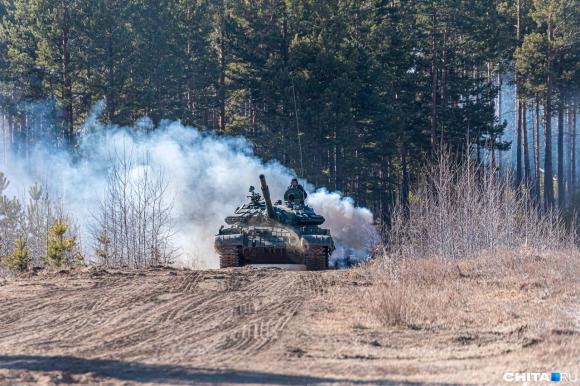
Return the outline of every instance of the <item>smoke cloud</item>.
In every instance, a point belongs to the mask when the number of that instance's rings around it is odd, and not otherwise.
[[[321,214],[325,217],[326,221],[324,225],[329,228],[336,243],[336,249],[330,261],[340,265],[345,259],[354,260],[360,260],[368,257],[372,245],[379,241],[379,237],[375,227],[373,225],[373,215],[369,209],[355,206],[354,201],[349,197],[341,197],[340,193],[334,192],[330,193],[326,189],[322,188],[313,193],[308,196],[308,204],[317,212]]]
[[[80,225],[85,252],[90,259],[92,253],[89,233],[91,222],[104,195],[111,154],[129,150],[135,154],[147,154],[149,165],[163,171],[168,183],[168,196],[173,201],[172,213],[174,232],[173,243],[180,253],[177,263],[183,266],[218,267],[218,258],[213,248],[214,235],[223,223],[225,217],[232,214],[236,207],[245,202],[249,185],[259,186],[258,174],[265,174],[274,200],[281,199],[284,191],[295,173],[278,162],[265,162],[254,154],[252,143],[241,137],[218,136],[175,122],[163,121],[156,129],[147,117],[137,122],[133,128],[99,123],[98,117],[104,105],[99,102],[82,128],[78,154],[74,158],[66,151],[56,152],[53,147],[37,144],[26,157],[7,154],[0,162],[0,171],[4,171],[11,182],[12,193],[25,201],[26,189],[36,180],[48,186],[51,192],[62,200],[64,206]],[[329,227],[338,247],[331,259],[335,261],[348,256],[360,259],[367,257],[372,243],[377,240],[372,214],[368,209],[356,207],[351,198],[343,198],[337,193],[331,193],[323,189],[313,192],[313,186],[306,181],[301,182],[310,193],[308,204],[327,219],[323,227]],[[135,168],[144,166],[136,163]]]

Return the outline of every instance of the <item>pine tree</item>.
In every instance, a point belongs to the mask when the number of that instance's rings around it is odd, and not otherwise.
[[[104,265],[109,265],[112,257],[111,248],[111,241],[106,232],[107,231],[102,231],[96,238],[97,245],[95,251],[96,256],[101,260]]]
[[[69,226],[63,221],[59,219],[51,226],[49,233],[47,253],[47,263],[51,266],[57,267],[70,266],[75,263],[75,257],[73,255],[76,245],[76,237],[67,237],[66,234]]]
[[[544,151],[544,205],[546,209],[553,207],[554,199],[552,145],[552,122],[554,107],[554,99],[558,90],[558,81],[570,67],[565,69],[558,65],[571,53],[577,52],[578,43],[574,36],[580,14],[573,0],[535,0],[530,14],[536,24],[536,31],[527,35],[516,54],[518,72],[525,80],[524,87],[529,95],[538,95],[544,106],[544,138],[545,142]],[[563,127],[559,118],[558,130],[558,173],[563,174],[559,177],[559,195],[562,200],[559,204],[563,205],[564,200],[563,151]],[[560,104],[556,106],[559,111],[563,109],[560,98]]]
[[[3,173],[0,171],[0,256],[5,256],[12,253],[18,239],[23,232],[23,220],[22,207],[16,197],[10,198],[4,194],[9,184],[9,182]]]
[[[43,258],[47,257],[47,249],[49,226],[54,222],[54,218],[52,204],[45,189],[37,183],[29,188],[29,201],[26,210],[26,223],[28,239],[28,249],[31,261],[34,266],[40,266]]]
[[[81,74],[79,87],[79,92],[83,94],[84,105],[80,115],[84,116],[98,99],[105,99],[105,119],[109,121],[124,124],[130,124],[132,119],[132,102],[127,100],[126,93],[131,77],[131,67],[135,53],[130,49],[134,39],[131,24],[131,11],[134,7],[131,1],[113,0],[95,0],[86,3],[83,11],[85,16],[79,28],[84,45],[84,49],[80,52],[78,65]]]
[[[30,261],[26,244],[23,238],[19,237],[16,241],[15,249],[12,253],[4,257],[3,261],[5,266],[9,269],[21,271],[24,271],[28,269]]]

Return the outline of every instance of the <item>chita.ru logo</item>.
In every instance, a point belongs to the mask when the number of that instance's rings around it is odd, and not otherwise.
[[[525,383],[534,382],[571,382],[578,383],[578,375],[565,372],[505,372],[502,379],[506,382],[521,382]]]

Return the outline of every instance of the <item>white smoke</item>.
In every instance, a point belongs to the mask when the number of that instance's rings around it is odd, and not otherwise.
[[[344,259],[355,260],[359,260],[367,258],[373,245],[379,241],[379,237],[375,227],[373,225],[373,215],[369,209],[355,206],[354,201],[349,197],[343,197],[337,192],[329,193],[326,189],[322,188],[308,195],[308,204],[317,212],[323,215],[326,220],[325,225],[329,228],[336,243],[336,249],[332,257],[336,264],[340,264]]]
[[[26,157],[6,157],[0,161],[0,171],[4,171],[12,183],[13,193],[23,198],[26,187],[36,181],[47,184],[63,201],[64,205],[80,225],[84,235],[86,253],[90,256],[92,252],[87,244],[92,218],[104,193],[110,155],[114,152],[128,149],[137,154],[148,153],[150,164],[163,170],[168,182],[168,194],[173,199],[174,243],[181,253],[178,263],[185,266],[200,265],[210,267],[218,267],[218,259],[213,248],[214,236],[226,217],[245,201],[249,185],[259,186],[258,174],[265,174],[274,200],[282,198],[283,193],[295,173],[278,162],[265,162],[254,154],[252,144],[242,137],[217,136],[176,122],[163,122],[154,130],[150,120],[142,119],[133,128],[101,124],[96,117],[103,107],[100,103],[81,130],[79,155],[74,160],[68,153],[39,145]],[[376,240],[376,232],[372,224],[373,216],[368,209],[356,207],[351,199],[321,189],[310,194],[308,203],[327,219],[324,227],[329,227],[338,247],[333,259],[350,254],[358,259],[368,256],[371,243]],[[307,189],[312,189],[311,185],[303,181]]]

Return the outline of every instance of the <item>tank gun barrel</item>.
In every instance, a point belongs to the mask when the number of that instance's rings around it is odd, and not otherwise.
[[[259,176],[261,184],[261,188],[266,205],[268,217],[271,219],[275,219],[275,216],[273,208],[269,190],[268,186],[267,186],[265,177],[263,174]]]

